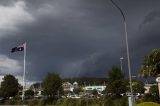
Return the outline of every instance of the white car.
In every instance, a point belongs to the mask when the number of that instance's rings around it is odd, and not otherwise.
[[[80,96],[76,95],[72,95],[68,96],[68,98],[80,98]]]

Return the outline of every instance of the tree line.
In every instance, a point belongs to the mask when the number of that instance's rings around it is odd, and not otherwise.
[[[63,95],[64,93],[62,86],[62,83],[66,81],[72,81],[70,82],[76,81],[80,83],[81,85],[85,86],[84,82],[89,83],[93,83],[94,81],[96,85],[105,84],[102,82],[105,82],[106,88],[103,92],[107,97],[114,98],[120,98],[122,93],[130,92],[129,86],[128,79],[125,78],[124,73],[122,73],[122,70],[115,66],[114,66],[109,70],[108,71],[108,76],[105,78],[100,79],[97,81],[98,78],[93,78],[90,80],[87,78],[68,79],[64,79],[60,78],[58,74],[52,73],[48,73],[46,77],[42,82],[43,94],[44,95],[48,96],[50,98],[55,99],[55,95]],[[156,49],[154,49],[149,55],[145,56],[143,62],[142,67],[139,73],[139,76],[144,78],[152,76],[153,77],[155,77],[160,74],[160,52]],[[20,91],[22,91],[22,86],[19,84],[17,79],[12,75],[6,75],[1,83],[0,92],[0,96],[3,97],[9,98],[10,97],[14,97],[18,95],[21,95]],[[132,83],[133,88],[133,92],[137,93],[141,93],[143,94],[145,90],[144,87],[144,83],[140,81],[136,80],[133,80]],[[156,101],[158,97],[158,88],[155,84],[155,86],[151,87],[149,95],[146,95],[146,99],[153,100],[153,97],[155,101]],[[24,93],[27,95],[34,95],[34,93],[32,90],[28,90]],[[83,90],[82,89],[75,89],[74,92],[78,92]],[[97,94],[96,90],[92,93]],[[34,87],[38,86],[38,84],[36,85],[35,83]]]

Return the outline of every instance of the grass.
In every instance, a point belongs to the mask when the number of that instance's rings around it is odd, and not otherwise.
[[[152,102],[144,102],[137,105],[138,106],[160,106],[160,104],[159,104]]]

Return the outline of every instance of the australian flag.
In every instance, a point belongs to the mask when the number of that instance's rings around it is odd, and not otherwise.
[[[25,43],[23,44],[22,44],[18,46],[11,49],[11,53],[19,51],[24,51],[24,50],[26,43]]]

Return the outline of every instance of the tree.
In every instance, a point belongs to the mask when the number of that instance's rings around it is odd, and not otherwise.
[[[1,81],[1,86],[0,91],[2,96],[7,97],[14,97],[18,92],[19,87],[18,80],[12,75],[7,75],[5,76],[4,77],[2,83]]]
[[[25,96],[34,96],[34,91],[30,89],[25,91]]]
[[[152,95],[153,102],[154,101],[159,101],[159,94],[158,85],[155,85],[151,86],[151,87],[149,91]]]
[[[98,92],[95,88],[92,92],[93,95],[96,96],[97,96]]]
[[[108,75],[108,79],[109,81],[122,80],[124,79],[124,75],[121,70],[117,67],[114,66],[109,70]]]
[[[106,88],[106,92],[109,93],[111,93],[113,95],[120,96],[121,93],[125,93],[127,90],[127,83],[125,79],[124,80],[124,76],[120,69],[114,66],[109,70],[108,75],[108,83]]]
[[[150,55],[144,57],[144,62],[142,66],[142,70],[141,68],[139,75],[140,74],[141,77],[147,77],[151,76],[156,77],[159,73],[160,75],[160,51],[156,50],[158,49],[153,49]]]
[[[141,81],[135,80],[132,81],[133,92],[135,93],[139,93],[144,94],[145,88],[144,89],[144,85]]]
[[[107,89],[107,93],[111,93],[115,95],[120,95],[121,93],[125,93],[127,90],[127,84],[125,80],[116,80],[112,82],[109,81],[108,85],[106,89]]]
[[[149,93],[144,95],[143,99],[146,101],[159,102],[159,98],[158,87],[157,85],[154,85],[150,87],[149,92]]]
[[[44,94],[52,97],[56,95],[57,94],[58,94],[62,93],[62,79],[56,74],[52,73],[48,73],[47,77],[44,79],[43,84],[44,90]]]
[[[155,85],[151,86],[151,88],[149,89],[149,93],[154,94],[159,94],[158,87],[157,85]]]
[[[147,56],[144,57],[144,62],[140,71],[139,75],[142,77],[146,78],[151,76],[154,77],[158,77],[156,76],[160,74],[160,51],[156,50],[158,49],[153,49],[151,53]],[[150,97],[153,101],[158,101],[158,95],[156,95],[156,94],[152,92],[152,89],[153,91],[159,88],[157,87],[159,86],[155,87],[157,86],[153,86],[153,88],[151,86],[150,92],[151,92],[153,93],[148,94],[146,95],[150,95],[146,98]],[[153,94],[155,95],[152,95]]]
[[[80,86],[79,88],[74,88],[73,91],[75,94],[80,94],[78,93],[83,92],[83,90]]]

